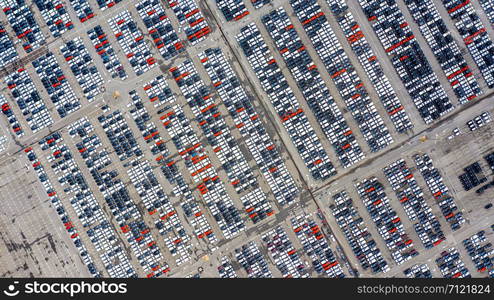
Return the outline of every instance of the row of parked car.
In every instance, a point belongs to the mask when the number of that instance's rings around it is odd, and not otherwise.
[[[160,250],[150,232],[149,228],[145,223],[141,215],[139,217],[124,223],[120,228],[124,234],[129,244],[131,250],[137,259],[139,264],[145,272],[147,278],[156,278],[170,271],[168,264],[164,261]]]
[[[128,277],[137,278],[134,268],[130,263],[126,250],[121,243],[112,244],[116,241],[115,231],[109,222],[105,221],[100,224],[93,227],[87,230],[87,234],[91,240],[96,240],[92,243],[97,251],[101,251],[100,256],[102,262],[108,272],[109,277],[114,278],[126,278]]]
[[[201,10],[197,4],[196,0],[166,0],[170,7],[174,12],[181,26],[185,26],[184,30],[188,40],[193,46],[200,42],[204,40],[211,31],[211,29]]]
[[[294,202],[299,191],[282,158],[280,153],[259,117],[257,111],[227,59],[219,48],[210,48],[199,54],[200,60],[227,110],[233,119],[235,126],[239,131],[262,174],[266,180],[277,201],[280,205],[288,205]]]
[[[325,66],[329,74],[346,106],[351,113],[371,151],[376,152],[385,148],[394,141],[382,118],[370,98],[367,90],[349,58],[345,52],[342,45],[337,38],[327,19],[316,0],[300,0],[298,1],[290,1],[299,20],[302,24],[313,45],[315,50]],[[281,8],[278,18],[281,21],[277,24],[289,23],[293,26],[290,22],[286,12]],[[289,45],[290,36],[295,36],[296,32],[292,27],[284,39],[288,47]],[[300,40],[292,45],[292,47],[305,47]],[[299,68],[302,69],[303,63],[299,63]],[[310,82],[306,83],[310,86]]]
[[[37,6],[51,33],[55,38],[59,37],[65,32],[74,28],[74,26],[66,9],[62,0],[56,0],[52,1],[44,0],[33,0],[34,4]]]
[[[149,102],[153,103],[153,107],[158,108],[158,115],[169,109],[175,100],[175,97],[171,89],[166,82],[164,75],[160,75],[152,80],[144,84],[143,88],[145,93],[148,98]]]
[[[486,190],[491,188],[494,187],[494,180],[492,180],[492,181],[482,186],[475,191],[479,195],[485,192]],[[493,206],[492,203],[489,203],[485,205],[484,208],[487,209],[491,208]]]
[[[480,87],[464,57],[463,56],[457,43],[453,38],[450,32],[435,5],[425,0],[407,0],[405,2],[413,18],[418,25],[421,32],[436,58],[439,63],[460,103],[463,104],[476,98],[482,94]]]
[[[127,173],[131,181],[147,211],[151,215],[160,234],[163,238],[168,249],[174,258],[176,256],[176,264],[179,265],[190,260],[191,257],[189,253],[191,250],[190,238],[187,234],[178,216],[177,212],[172,205],[163,188],[159,183],[148,161],[135,159],[127,169]]]
[[[298,152],[309,171],[310,175],[317,180],[323,180],[335,175],[336,173],[335,169],[308,119],[304,111],[300,105],[276,61],[271,54],[256,25],[252,23],[241,29],[236,38],[251,67],[259,79],[261,84],[283,125]]]
[[[0,94],[0,106],[4,115],[5,115],[8,122],[13,131],[16,135],[16,136],[21,137],[24,135],[24,131],[21,126],[21,125],[13,111],[4,95]]]
[[[89,0],[69,0],[80,22],[83,23],[90,19],[92,19],[95,15],[93,10],[91,6],[88,1]]]
[[[404,274],[409,278],[432,278],[432,275],[430,270],[427,264],[416,264],[411,267],[404,270]]]
[[[185,50],[184,47],[166,14],[163,6],[159,0],[143,0],[135,4],[135,6],[148,31],[155,45],[160,53],[166,60],[174,57]]]
[[[282,57],[284,58],[286,64],[313,113],[323,132],[331,143],[343,167],[348,167],[363,159],[364,155],[361,148],[358,144],[353,133],[335,102],[321,76],[312,58],[305,47],[283,8],[280,8],[262,17],[262,21],[266,27]]]
[[[245,195],[241,197],[242,204],[250,219],[255,223],[273,214],[273,211],[264,194],[257,188],[251,191],[251,187],[256,188],[258,184],[253,173],[244,156],[227,127],[225,122],[217,108],[213,98],[211,94],[211,90],[204,85],[191,61],[186,61],[181,65],[173,69],[172,73],[181,89],[206,136],[213,149],[226,172],[233,186],[239,194],[248,191]],[[192,164],[200,161],[206,155],[198,155],[191,158]]]
[[[494,271],[494,250],[492,246],[492,243],[487,240],[486,235],[484,230],[482,230],[462,241],[463,245],[467,251],[471,259],[480,273],[487,272],[493,279]]]
[[[425,248],[429,249],[438,245],[445,240],[445,236],[442,230],[439,222],[433,213],[431,208],[425,200],[424,195],[413,174],[407,165],[404,159],[400,159],[386,167],[383,170],[392,188],[395,192],[406,213]]]
[[[387,76],[381,66],[379,60],[372,49],[364,34],[361,30],[352,13],[348,8],[347,0],[326,0],[340,27],[343,31],[353,52],[357,57],[373,86],[390,119],[399,133],[404,133],[411,129],[414,125],[411,121]],[[293,5],[302,5],[292,1]]]
[[[434,165],[431,158],[427,154],[417,154],[413,156],[415,163],[431,193],[438,204],[444,217],[454,231],[460,228],[465,221],[461,212],[459,212],[453,197],[450,195],[448,187],[444,183],[443,178],[438,169]]]
[[[395,210],[391,207],[390,202],[384,190],[383,185],[374,177],[359,182],[356,186],[359,195],[377,228],[393,258],[397,264],[401,264],[413,257],[418,255],[418,251],[414,247],[413,242],[409,237],[405,230],[402,222]]]
[[[241,151],[231,132],[219,110],[218,105],[210,87],[206,86],[197,71],[191,60],[187,60],[181,64],[171,69],[170,70],[194,115],[197,122],[226,172],[231,184],[239,195],[240,194],[258,186],[258,183],[244,155]],[[186,161],[186,164],[195,164],[200,161],[206,156],[192,153],[192,157]]]
[[[233,21],[231,20],[237,21],[249,14],[249,12],[246,7],[243,1],[244,0],[216,0],[216,3],[219,9],[220,10],[227,21]]]
[[[101,58],[106,69],[111,75],[112,78],[118,78],[124,81],[128,76],[114,49],[110,43],[106,34],[101,26],[98,25],[93,28],[87,31],[87,33],[97,53]]]
[[[103,78],[96,67],[94,62],[83,42],[82,37],[77,37],[64,43],[60,48],[60,50],[65,60],[69,65],[72,72],[81,88],[83,93],[90,103],[98,95],[103,92]]]
[[[101,139],[95,134],[89,134],[95,130],[87,118],[82,118],[69,126],[69,133],[73,139],[77,137],[81,142],[76,142],[76,146],[79,153],[85,162],[85,163],[98,187],[100,192],[103,192],[107,189],[112,187],[121,182],[117,179],[113,179],[119,176],[117,170],[105,171],[103,169],[111,164],[112,162],[107,151],[103,149],[96,150],[102,146]],[[110,207],[112,210],[118,207]]]
[[[482,167],[481,167],[479,162],[478,161],[471,164],[469,165],[462,170],[466,173],[461,173],[458,177],[465,191],[471,190],[473,188],[487,181],[487,179],[483,173]]]
[[[96,154],[87,161],[88,167],[95,167],[95,169],[90,170],[96,182],[100,187],[100,191],[108,193],[108,189],[118,190],[122,197],[115,196],[117,200],[122,200],[121,204],[118,201],[114,203],[116,205],[109,204],[112,210],[117,210],[124,211],[129,207],[126,202],[129,202],[128,193],[126,188],[121,189],[123,186],[121,181],[118,177],[118,170],[107,171],[102,168],[108,166],[112,163],[108,155],[109,153],[106,149],[102,149]],[[117,110],[114,118],[113,112],[106,116],[102,115],[97,118],[102,125],[115,153],[122,160],[128,159],[126,155],[124,158],[122,151],[128,151],[130,157],[135,155],[134,151],[137,151],[137,143],[133,137],[132,133],[129,131],[127,123],[123,120],[123,116]],[[101,144],[101,140],[96,134],[92,134],[89,138],[84,138],[80,144],[77,144],[79,151],[83,157],[88,157],[91,152],[96,149],[89,144],[92,142],[94,147]],[[131,211],[133,215],[137,211]],[[123,217],[118,220],[122,221]],[[115,137],[118,133],[119,137]],[[119,122],[118,127],[116,122]]]
[[[143,103],[140,97],[134,89],[129,93],[131,101],[128,105],[129,111],[139,130],[141,134],[141,136],[149,147],[153,155],[160,155],[161,158],[168,156],[170,154],[168,149],[155,124],[152,122],[151,117]]]
[[[124,10],[108,20],[108,22],[117,40],[123,51],[124,55],[128,58],[129,62],[137,76],[143,74],[156,66],[156,61],[151,52],[150,48],[144,39],[144,35],[138,27],[132,16],[128,10]]]
[[[160,168],[163,174],[173,188],[172,193],[177,197],[181,197],[180,204],[187,219],[194,229],[195,235],[200,239],[213,243],[217,243],[217,238],[205,216],[198,205],[198,201],[192,192],[191,188],[184,178],[182,172],[178,167],[172,158],[165,158],[161,155],[155,159],[161,166]],[[184,142],[198,142],[196,137],[193,136],[191,132],[177,127],[177,131],[167,131],[172,136],[172,140],[177,147],[177,149],[182,149]],[[175,113],[179,115],[179,118],[185,118],[183,112],[179,106],[175,106],[173,112],[170,116],[173,116]],[[164,121],[169,123],[165,127],[168,129],[172,128],[170,125],[173,119],[173,118]],[[172,94],[171,103],[175,101],[175,98]],[[180,140],[181,135],[185,140]],[[167,84],[165,87],[168,88]]]
[[[389,271],[390,269],[381,252],[366,225],[364,224],[363,219],[353,204],[353,200],[348,195],[346,191],[342,191],[332,196],[334,203],[329,206],[337,223],[351,247],[353,252],[359,261],[364,270],[371,269],[372,273],[385,272]]]
[[[199,140],[196,133],[190,125],[190,121],[185,115],[182,109],[179,105],[174,105],[172,110],[160,117],[163,123],[183,160],[191,162],[192,158],[196,157],[196,163],[185,163],[186,167],[198,189],[200,194],[225,237],[230,238],[236,236],[245,229],[245,223],[241,218],[239,212],[233,203],[217,173],[205,151],[205,148]],[[200,237],[208,236],[214,233],[209,230],[200,235]],[[202,157],[198,162],[197,157]]]
[[[72,241],[78,250],[83,262],[87,267],[92,276],[100,278],[101,274],[95,267],[93,258],[89,254],[78,233],[59,198],[47,174],[36,155],[32,147],[29,147],[24,150],[36,173],[47,194],[51,204],[60,218]]]
[[[492,153],[487,154],[484,158],[489,166],[492,172],[494,173],[494,152],[490,152]]]
[[[113,277],[122,277],[135,276],[135,272],[130,264],[129,258],[123,250],[121,244],[118,240],[116,233],[103,212],[82,173],[67,146],[63,144],[63,139],[59,133],[55,133],[43,139],[39,142],[43,150],[49,152],[47,159],[50,163],[55,175],[59,175],[58,180],[67,196],[72,195],[70,202],[78,217],[85,229],[89,239],[99,255],[108,274]],[[81,120],[81,124],[86,124],[85,120]]]
[[[106,167],[112,164],[107,151],[102,146],[101,141],[97,135],[93,133],[94,127],[85,116],[69,125],[69,133],[75,144],[88,169],[99,189],[103,194],[113,216],[117,216],[117,220],[120,224],[124,218],[119,215],[119,209],[123,211],[127,208],[125,203],[122,199],[129,194],[124,192],[118,195],[108,196],[107,190],[112,188],[117,185],[122,185],[121,181],[116,170],[107,170]],[[103,251],[100,255],[109,274],[115,274],[115,277],[136,277],[135,271],[130,265],[129,259],[125,252],[121,251],[123,245],[115,243],[117,239],[114,232],[102,223],[88,230],[88,234],[93,242],[97,251]],[[116,264],[110,262],[117,259],[120,263]]]
[[[103,11],[107,9],[108,8],[110,8],[123,1],[124,0],[96,0],[96,4],[97,3],[99,8]]]
[[[481,6],[483,10],[488,18],[489,22],[490,22],[491,26],[494,26],[494,2],[491,0],[479,0]]]
[[[462,0],[442,0],[444,5],[463,39],[464,43],[472,56],[489,88],[494,88],[494,45],[492,40],[489,36],[483,23],[470,2]]]
[[[220,278],[236,278],[238,277],[234,270],[232,265],[228,257],[224,256],[221,259],[220,265],[217,268]]]
[[[453,248],[449,248],[441,253],[441,255],[435,260],[444,278],[470,278],[471,276],[468,270],[465,266],[463,262],[457,249]]]
[[[420,171],[425,180],[426,183],[434,197],[437,198],[442,195],[448,194],[449,190],[445,184],[444,185],[443,179],[437,168],[434,167],[432,160],[429,155],[425,154],[418,154],[414,155],[414,159],[419,171]]]
[[[269,256],[271,257],[274,263],[284,278],[306,278],[310,276],[306,268],[284,229],[280,226],[278,226],[273,229],[263,234],[261,238],[265,247],[267,248]]]
[[[21,41],[23,49],[28,53],[39,48],[46,43],[45,38],[34,16],[25,0],[5,0],[0,3],[2,9],[5,14],[10,25],[14,31],[17,38]]]
[[[254,224],[274,214],[274,210],[269,202],[266,197],[266,193],[262,192],[261,188],[257,188],[240,197],[240,200],[247,214]]]
[[[242,246],[239,248],[235,249],[235,255],[237,260],[247,273],[249,278],[272,278],[273,276],[271,272],[268,267],[267,263],[264,257],[260,251],[257,245],[254,241],[252,241]]]
[[[251,0],[251,2],[255,9],[259,9],[265,5],[271,3],[271,0]]]
[[[462,132],[461,131],[458,127],[456,127],[452,130],[452,134],[447,137],[449,141],[450,140],[453,139],[457,136],[461,135]]]
[[[69,114],[77,110],[81,107],[81,103],[75,94],[70,84],[67,80],[53,53],[49,52],[48,53],[39,57],[31,63],[32,64],[51,100],[55,105],[56,110],[61,118],[65,117]]]
[[[154,215],[160,219],[155,221],[160,233],[165,238],[165,243],[173,256],[179,256],[176,260],[177,266],[191,259],[190,258],[189,250],[191,247],[189,242],[190,238],[187,234],[178,216],[177,212],[172,205],[158,181],[156,176],[151,168],[149,161],[142,159],[131,162],[132,167],[126,170],[129,176],[147,210],[150,215]],[[141,99],[135,90],[129,92],[130,100],[128,106],[132,117],[140,131],[143,138],[149,146],[150,150],[157,149],[161,155],[168,155],[166,147],[154,123],[150,121],[150,116],[143,104]]]
[[[310,257],[312,264],[312,266],[318,274],[325,275],[332,278],[341,278],[345,277],[343,270],[335,255],[330,247],[319,226],[309,215],[302,214],[291,218],[290,220],[292,228],[303,247],[304,253]]]
[[[75,131],[81,141],[75,144],[84,159],[88,168],[100,190],[103,194],[105,201],[112,213],[118,223],[120,229],[125,236],[129,246],[148,277],[156,277],[169,272],[169,268],[162,255],[140,213],[125,184],[123,183],[117,170],[109,168],[112,162],[108,155],[107,149],[102,146],[100,138],[96,134],[92,125],[87,120],[82,125],[88,127],[70,127],[71,131]],[[104,127],[113,120],[122,115],[110,113],[104,120],[100,122],[108,134],[108,127]],[[95,146],[94,141],[100,141]],[[73,137],[77,137],[73,132]]]
[[[121,161],[124,161],[130,158],[143,156],[143,154],[136,140],[123,115],[119,109],[113,112],[105,115],[101,115],[97,118],[105,131],[106,135],[110,141],[113,148]]]
[[[2,68],[10,63],[14,61],[18,58],[18,54],[15,48],[14,44],[10,39],[4,26],[0,24],[0,53],[2,53],[2,57],[0,59],[0,68]]]
[[[396,2],[397,1],[379,0],[359,0],[359,2],[386,52],[390,57],[394,67],[425,123],[428,124],[439,118],[454,109],[454,108],[421,48]]]
[[[467,125],[471,131],[474,131],[482,127],[491,122],[492,122],[492,118],[491,114],[487,111],[486,111],[481,114],[477,116],[473,119],[468,121],[467,124]]]
[[[45,103],[38,92],[36,87],[30,76],[25,68],[21,68],[6,76],[4,81],[6,82],[8,89],[13,97],[26,120],[31,130],[35,133],[53,124],[53,120]]]

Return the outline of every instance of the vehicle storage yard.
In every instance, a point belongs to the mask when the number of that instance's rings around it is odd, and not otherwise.
[[[494,1],[433,0],[369,0],[321,0],[72,0],[68,1],[0,0],[0,108],[0,186],[2,206],[0,213],[0,273],[4,277],[219,277],[223,278],[396,277],[494,277],[494,126],[491,118],[494,113]]]

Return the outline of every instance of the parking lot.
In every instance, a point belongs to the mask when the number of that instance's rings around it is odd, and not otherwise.
[[[491,64],[485,58],[490,50],[492,10],[487,3],[457,7],[459,1],[436,1],[426,8],[432,19],[423,24],[424,1],[360,0],[350,7],[345,0],[275,0],[99,1],[5,1],[1,9],[0,46],[5,54],[0,63],[2,74],[0,95],[2,134],[0,160],[6,204],[0,220],[5,228],[5,265],[0,270],[6,276],[31,276],[156,277],[283,277],[287,278],[372,276],[445,277],[492,276],[492,208],[494,157]],[[462,12],[481,16],[473,21],[462,17]],[[14,196],[12,186],[29,185]]]

